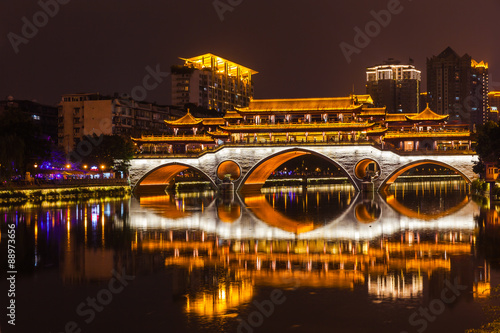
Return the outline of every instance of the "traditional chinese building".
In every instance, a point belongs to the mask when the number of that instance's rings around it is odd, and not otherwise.
[[[199,153],[207,149],[213,148],[217,143],[218,137],[209,135],[210,131],[202,133],[203,128],[211,126],[216,131],[217,127],[225,123],[223,118],[195,118],[189,111],[181,118],[171,121],[165,120],[165,124],[173,135],[143,135],[139,138],[132,138],[138,147],[139,152],[167,154],[178,153],[182,154],[187,153]]]
[[[438,115],[428,107],[420,113],[388,114],[384,108],[375,108],[369,95],[351,95],[347,97],[333,98],[276,99],[251,100],[248,107],[238,108],[234,111],[228,111],[222,118],[196,118],[188,111],[185,116],[177,120],[164,122],[173,135],[167,136],[145,136],[133,139],[145,153],[194,153],[214,148],[223,144],[283,144],[287,143],[330,144],[356,143],[360,144],[370,142],[389,148],[408,151],[423,150],[452,150],[461,149],[466,150],[471,148],[470,133],[467,124],[449,120],[450,115]]]
[[[237,113],[241,116],[237,123],[233,123],[226,126],[221,126],[222,130],[230,133],[230,141],[238,143],[321,142],[349,142],[363,140],[367,141],[369,137],[378,137],[382,129],[377,123],[373,116],[364,107],[373,103],[369,95],[352,95],[348,97],[331,98],[283,99],[273,99],[251,100],[248,107],[237,109]],[[376,115],[380,116],[382,109],[376,109]]]
[[[449,115],[439,115],[434,112],[428,106],[425,110],[417,114],[386,114],[385,124],[388,130],[384,135],[384,141],[388,147],[406,151],[423,150],[451,150],[456,149],[463,150],[467,150],[471,148],[470,133],[468,128],[468,124],[457,122],[448,123]]]

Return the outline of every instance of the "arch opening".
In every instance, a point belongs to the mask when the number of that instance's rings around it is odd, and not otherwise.
[[[223,180],[227,177],[232,181],[234,181],[240,178],[241,174],[241,168],[236,162],[229,160],[223,161],[225,162],[220,163],[218,167],[217,168],[217,176],[219,180]]]
[[[294,149],[292,150],[284,151],[270,156],[258,162],[255,166],[251,168],[241,182],[239,186],[238,190],[244,193],[258,193],[275,170],[284,165],[288,162],[301,157],[311,157],[320,158],[323,162],[327,162],[332,168],[336,168],[342,175],[346,177],[355,188],[359,190],[356,183],[345,169],[340,165],[331,159],[323,155],[316,152],[303,149]],[[307,182],[308,175],[314,172],[324,172],[313,167],[312,170],[305,167],[299,170],[303,181]],[[291,172],[290,175],[296,175],[298,172],[291,170],[287,170]]]
[[[404,166],[399,168],[386,178],[386,180],[380,185],[380,189],[383,190],[387,189],[391,185],[402,175],[410,169],[425,165],[436,165],[451,170],[456,174],[462,177],[467,183],[471,183],[471,180],[463,173],[461,171],[450,165],[445,163],[433,160],[422,160],[418,161],[412,162]]]
[[[148,172],[139,180],[134,188],[134,194],[137,196],[147,196],[152,195],[165,194],[167,189],[175,190],[175,185],[180,182],[187,183],[192,183],[196,187],[199,183],[199,187],[202,188],[204,183],[209,185],[211,189],[216,189],[216,186],[212,179],[201,170],[189,165],[178,163],[172,163],[170,164],[162,165]]]
[[[378,178],[379,177],[381,168],[377,162],[371,159],[363,159],[356,164],[354,171],[355,176],[359,179],[362,180],[366,178],[368,176],[374,179]]]

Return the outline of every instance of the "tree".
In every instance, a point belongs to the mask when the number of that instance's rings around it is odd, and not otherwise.
[[[29,116],[14,108],[11,108],[0,114],[0,178],[9,180],[13,175],[23,175],[27,170],[31,170],[31,165],[38,163],[49,157],[50,151],[50,141],[42,137],[40,128]]]
[[[480,174],[484,172],[485,163],[499,163],[500,159],[500,128],[499,124],[491,121],[482,126],[479,128],[474,138],[477,144],[475,150],[479,157],[479,161],[475,163],[473,171]]]
[[[92,146],[92,150],[87,155],[82,158],[81,164],[101,166],[104,165],[107,169],[112,167],[116,171],[120,171],[127,172],[130,165],[130,160],[132,159],[135,149],[133,142],[129,139],[124,139],[123,137],[116,135],[104,135],[98,136],[94,133],[93,136],[86,136],[82,139],[89,142],[89,146]]]

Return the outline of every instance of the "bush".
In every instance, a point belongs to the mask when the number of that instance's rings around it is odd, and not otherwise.
[[[487,184],[484,180],[480,179],[477,179],[472,182],[472,188],[478,191],[486,191],[487,189]]]

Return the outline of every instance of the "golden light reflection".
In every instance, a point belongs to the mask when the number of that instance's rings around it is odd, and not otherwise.
[[[386,195],[386,201],[388,205],[402,215],[413,218],[424,220],[433,220],[448,216],[458,211],[464,207],[470,200],[468,196],[465,196],[463,200],[455,206],[450,208],[446,210],[442,210],[438,212],[426,213],[419,211],[415,211],[408,208],[398,201],[395,195]]]
[[[489,282],[479,281],[481,282],[474,283],[473,289],[474,297],[477,298],[487,298],[490,296],[491,288],[490,282]]]
[[[222,222],[231,223],[232,223],[238,219],[241,215],[241,207],[239,204],[233,203],[229,203],[231,204],[222,204],[217,207],[217,213],[218,217]]]
[[[391,298],[396,299],[417,297],[422,295],[424,287],[423,280],[423,276],[418,274],[412,274],[410,278],[401,275],[388,274],[390,275],[372,277],[368,275],[368,293],[377,298]]]
[[[220,247],[211,241],[187,240],[177,240],[163,242],[163,237],[157,240],[136,241],[132,249],[142,251],[173,251],[173,255],[166,258],[164,265],[178,269],[184,269],[195,276],[211,267],[219,267],[232,274],[231,282],[221,280],[211,291],[206,289],[187,295],[186,312],[209,317],[227,315],[237,308],[250,302],[253,296],[253,288],[257,286],[267,286],[279,288],[294,288],[298,287],[319,288],[334,288],[354,290],[358,286],[366,285],[369,294],[379,299],[408,299],[422,296],[424,292],[424,277],[430,278],[436,272],[452,272],[452,256],[470,254],[472,242],[452,242],[452,239],[459,239],[461,235],[441,234],[439,242],[421,240],[419,234],[408,234],[404,238],[413,237],[413,242],[409,243],[404,239],[396,241],[381,241],[381,246],[375,246],[369,242],[342,241],[333,243],[322,240],[310,241],[234,241],[230,245]],[[475,284],[476,297],[484,297],[488,296],[489,276],[482,272],[480,282]],[[192,238],[199,238],[195,234]]]
[[[248,208],[253,212],[256,217],[270,225],[274,226],[286,231],[298,234],[304,233],[312,230],[315,228],[312,221],[299,222],[288,217],[274,210],[271,204],[269,203],[264,194],[253,196],[248,196],[244,198],[244,202],[247,208]]]
[[[187,295],[186,312],[189,313],[195,313],[199,315],[210,317],[226,314],[229,310],[233,310],[242,305],[250,302],[253,296],[253,283],[249,280],[242,280],[241,282],[235,283],[222,283],[217,290],[211,291],[205,291],[192,295]]]

